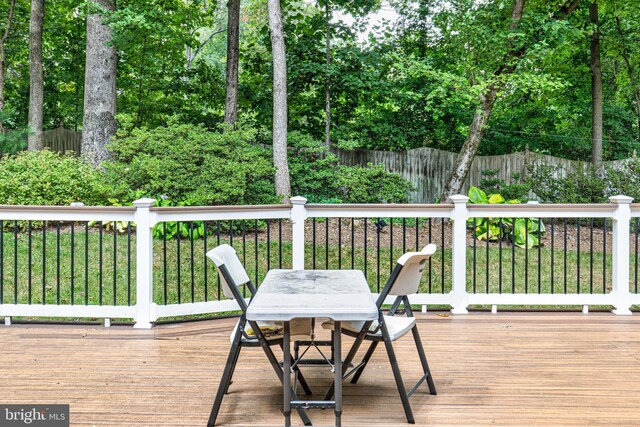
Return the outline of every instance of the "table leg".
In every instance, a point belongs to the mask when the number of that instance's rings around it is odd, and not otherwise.
[[[342,401],[342,391],[343,387],[342,376],[343,375],[341,349],[341,321],[335,321],[334,347],[335,351],[334,363],[335,383],[335,423],[336,427],[341,427]]]
[[[291,364],[290,341],[290,322],[288,322],[284,322],[283,351],[283,385],[284,405],[285,427],[291,427]]]

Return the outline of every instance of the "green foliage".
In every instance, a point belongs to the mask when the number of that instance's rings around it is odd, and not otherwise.
[[[497,178],[498,172],[497,170],[484,170],[481,172],[482,176],[479,187],[481,189],[486,193],[491,194],[501,194],[504,198],[509,200],[513,199],[517,199],[523,202],[527,202],[530,189],[530,184],[526,182],[520,182],[520,174],[514,173],[511,178],[512,184],[506,184],[504,180]]]
[[[116,190],[106,184],[102,173],[82,163],[79,159],[69,155],[63,155],[45,150],[40,152],[21,152],[13,156],[5,155],[0,161],[0,204],[19,205],[68,205],[73,202],[82,202],[86,205],[97,205],[108,204],[108,200]]]
[[[365,167],[354,166],[350,167],[338,164],[338,159],[334,154],[330,153],[322,142],[315,140],[310,136],[293,131],[289,136],[289,164],[291,176],[293,194],[305,196],[310,202],[331,203],[403,203],[408,201],[409,193],[413,188],[408,181],[396,174],[386,172],[383,165],[369,165]]]
[[[140,191],[150,198],[164,196],[177,204],[196,205],[228,205],[261,204],[276,202],[273,184],[273,168],[268,150],[250,145],[255,132],[242,128],[236,131],[212,132],[200,125],[181,124],[172,119],[167,126],[150,129],[144,128],[122,129],[110,146],[115,158],[104,166],[112,182],[121,182],[133,191]]]
[[[540,237],[544,234],[545,230],[544,224],[539,219],[533,218],[479,218],[477,219],[469,219],[466,223],[472,227],[475,225],[475,234],[478,241],[487,240],[491,241],[508,240],[514,245],[521,248],[525,247],[530,248],[540,245]],[[472,186],[469,191],[468,196],[472,204],[518,204],[521,202],[516,199],[506,200],[501,194],[490,194],[489,196],[479,188]]]
[[[563,167],[540,164],[536,164],[531,167],[529,175],[527,179],[533,191],[541,201],[548,203],[607,203],[610,196],[622,194],[632,197],[636,200],[640,200],[640,159],[632,158],[622,163],[614,164],[605,164],[600,168],[589,166],[568,172]]]

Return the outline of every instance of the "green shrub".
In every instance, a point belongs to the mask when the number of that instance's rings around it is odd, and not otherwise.
[[[413,188],[410,182],[406,180],[399,175],[387,172],[382,165],[371,165],[367,167],[339,165],[337,156],[329,152],[323,142],[315,140],[310,136],[293,131],[289,136],[289,165],[291,176],[292,191],[293,195],[301,195],[307,198],[311,203],[406,203]]]
[[[73,202],[82,202],[86,205],[96,205],[109,204],[108,200],[113,194],[115,190],[105,182],[103,173],[90,167],[77,158],[70,155],[64,155],[46,150],[33,152],[21,152],[15,155],[5,155],[0,161],[0,204],[19,205],[68,205]]]
[[[521,202],[525,202],[529,199],[530,184],[526,182],[519,182],[520,178],[520,174],[516,173],[512,173],[512,184],[506,184],[504,180],[498,178],[498,170],[484,170],[481,172],[482,176],[479,184],[479,188],[488,194],[501,194],[506,200],[517,199]]]
[[[147,196],[169,198],[176,204],[197,205],[235,205],[273,203],[277,202],[273,184],[274,171],[269,150],[250,145],[255,132],[246,129],[224,132],[210,132],[203,125],[180,124],[173,120],[167,126],[153,129],[142,128],[119,131],[115,139],[109,146],[114,155],[114,160],[104,165],[112,181],[125,183],[131,190],[142,192]]]
[[[549,203],[603,203],[608,202],[608,197],[620,194],[628,195],[636,200],[640,200],[640,159],[630,159],[625,162],[614,166],[607,164],[600,168],[589,166],[566,174],[562,167],[537,164],[530,168],[529,182],[533,191],[541,201]]]

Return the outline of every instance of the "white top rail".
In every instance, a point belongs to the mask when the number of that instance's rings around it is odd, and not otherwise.
[[[451,218],[453,214],[453,204],[306,204],[305,208],[308,218],[344,217],[365,218],[375,218],[379,217],[384,218],[394,217],[403,218],[423,218],[428,217],[447,218]]]
[[[467,204],[468,218],[510,218],[515,217],[538,218],[610,218],[614,216],[617,208],[616,204],[611,203],[607,204],[521,204],[517,205],[503,204],[499,205],[481,204]]]
[[[134,221],[136,207],[132,206],[38,206],[16,205],[0,205],[0,220],[22,220],[45,221]]]
[[[153,226],[158,223],[162,222],[177,221],[206,221],[225,220],[286,219],[290,219],[292,205],[288,204],[281,204],[277,205],[262,205],[240,206],[205,206],[183,207],[154,207],[150,208],[150,225]]]

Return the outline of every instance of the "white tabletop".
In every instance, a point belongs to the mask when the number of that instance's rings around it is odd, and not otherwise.
[[[295,318],[305,318],[324,317],[339,321],[366,321],[378,319],[378,310],[362,270],[276,270],[269,271],[250,304],[247,311],[247,319],[253,321],[289,321]]]

